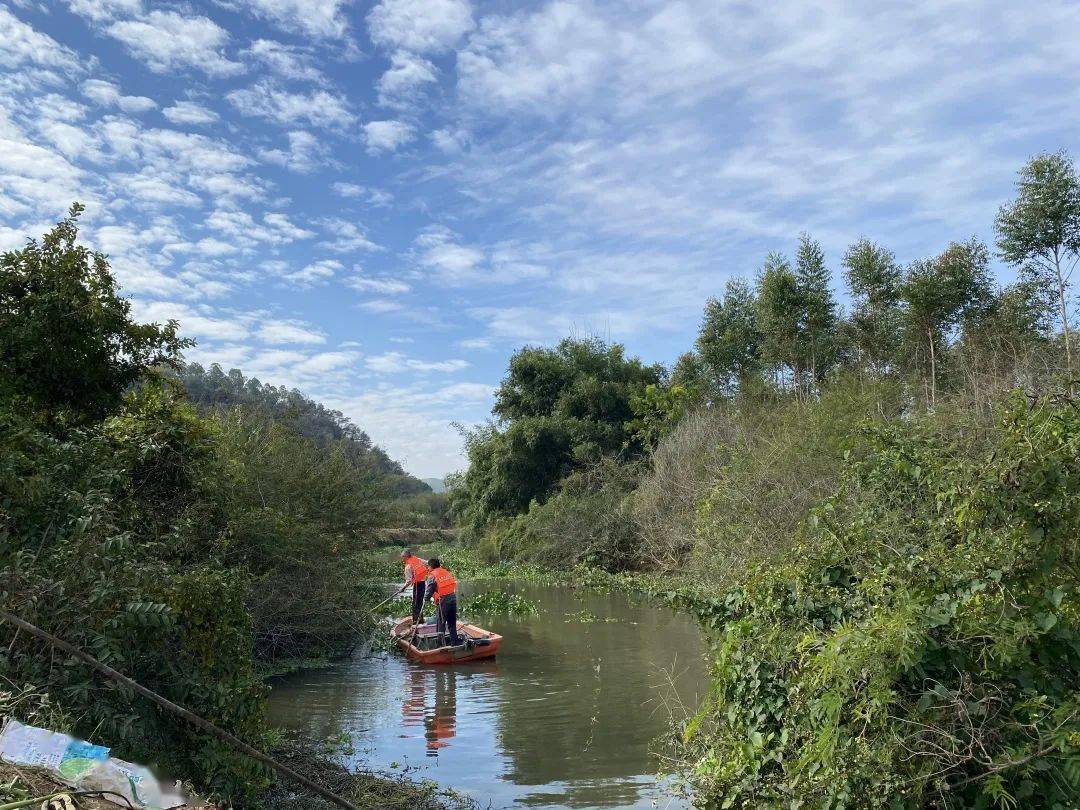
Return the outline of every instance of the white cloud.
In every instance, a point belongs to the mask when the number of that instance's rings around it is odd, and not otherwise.
[[[324,82],[325,78],[320,70],[315,65],[312,52],[306,49],[288,45],[273,40],[259,39],[254,41],[245,53],[261,61],[277,74],[286,78],[299,81]]]
[[[253,216],[245,211],[232,208],[218,208],[205,218],[205,225],[219,233],[226,235],[234,242],[249,247],[259,243],[274,245],[282,245],[316,236],[315,232],[295,225],[284,213],[272,212],[264,214],[261,223],[255,220]]]
[[[213,123],[220,119],[218,114],[212,110],[195,102],[181,100],[176,102],[171,106],[166,108],[161,112],[171,123],[179,125],[203,125]]]
[[[379,207],[389,205],[393,198],[392,194],[383,190],[348,182],[337,181],[331,184],[332,190],[341,197],[362,200],[373,206]]]
[[[519,282],[545,279],[549,274],[548,269],[536,259],[548,261],[548,257],[536,248],[529,248],[509,243],[494,246],[487,251],[460,242],[458,235],[443,226],[430,226],[422,231],[414,241],[413,253],[419,265],[432,272],[441,283],[453,286],[472,284],[511,284]]]
[[[379,103],[384,106],[406,108],[416,103],[418,95],[425,85],[437,82],[437,70],[429,60],[410,52],[399,50],[391,54],[391,66],[379,79],[376,85]]]
[[[119,87],[115,84],[107,81],[96,79],[90,79],[83,82],[80,89],[84,95],[102,106],[116,106],[128,113],[141,113],[157,108],[157,103],[151,99],[143,96],[129,96],[121,94]]]
[[[470,366],[467,361],[460,359],[454,359],[442,361],[424,361],[409,357],[399,352],[386,352],[386,353],[365,358],[364,365],[370,370],[377,373],[391,374],[409,371],[415,371],[423,373],[438,372],[453,372],[462,370]]]
[[[358,273],[345,282],[352,288],[362,292],[368,292],[383,295],[395,295],[409,292],[411,288],[408,284],[398,279],[386,277],[368,277]]]
[[[277,345],[284,344],[321,344],[327,342],[324,334],[299,321],[264,321],[257,332],[257,336],[262,342]]]
[[[292,370],[297,374],[303,376],[321,375],[350,365],[355,362],[358,356],[357,352],[341,351],[323,352],[311,356],[304,361],[295,365]]]
[[[55,68],[69,72],[77,72],[81,70],[80,60],[72,50],[61,45],[52,38],[37,31],[19,19],[6,7],[0,5],[0,67],[13,68],[28,64],[49,68]]]
[[[465,349],[476,350],[483,350],[490,349],[492,345],[491,339],[481,337],[479,338],[469,338],[458,341],[458,346]]]
[[[232,91],[225,96],[242,114],[252,117],[264,118],[283,125],[292,125],[304,120],[316,127],[335,128],[346,126],[354,121],[354,117],[345,98],[323,90],[317,90],[310,93],[293,93],[277,86],[271,82],[263,80],[247,88]]]
[[[210,340],[241,341],[249,336],[248,326],[239,319],[215,317],[208,308],[196,308],[185,304],[169,301],[158,301],[146,302],[138,301],[135,307],[135,314],[141,321],[163,323],[169,320],[179,320],[182,335]]]
[[[336,194],[343,197],[352,198],[360,198],[364,196],[367,190],[365,186],[347,182],[338,181],[332,184],[332,188]]]
[[[458,382],[441,388],[431,393],[434,401],[456,404],[464,402],[474,403],[486,403],[492,400],[496,389],[494,385],[485,383],[465,382]]]
[[[339,261],[331,259],[313,261],[300,270],[284,276],[285,279],[301,287],[307,287],[326,283],[338,273],[344,269],[344,265]]]
[[[125,189],[125,193],[136,199],[146,203],[198,207],[203,202],[200,196],[183,187],[183,180],[177,173],[166,170],[160,170],[147,167],[136,173],[117,173],[111,176],[114,182]]]
[[[360,308],[372,313],[379,314],[387,314],[393,312],[398,312],[404,310],[404,305],[399,301],[381,298],[366,300],[359,305]]]
[[[145,62],[153,72],[165,73],[185,68],[196,68],[212,76],[232,76],[244,71],[243,65],[226,58],[224,51],[229,39],[228,33],[209,18],[200,16],[188,16],[172,11],[152,11],[144,17],[114,22],[105,29],[108,34],[122,42],[134,56]]]
[[[470,31],[474,26],[469,0],[382,0],[368,13],[367,22],[372,41],[379,45],[395,48],[402,48],[418,53],[436,53],[446,51],[454,47],[463,35]]]
[[[319,223],[331,237],[321,243],[322,247],[337,253],[344,253],[358,251],[377,251],[381,250],[380,246],[370,240],[360,226],[353,222],[338,218],[326,218]]]
[[[245,0],[243,7],[255,15],[271,21],[287,32],[306,34],[311,37],[339,38],[347,32],[348,26],[343,11],[346,6],[350,4],[350,0]]]
[[[441,151],[447,154],[456,154],[462,151],[469,142],[469,136],[464,130],[444,128],[433,131],[429,136],[433,144]]]
[[[21,132],[11,132],[12,137],[0,136],[0,196],[8,215],[27,215],[52,218],[64,212],[74,199],[87,200],[87,174],[56,151],[29,142]]]
[[[412,126],[404,122],[393,120],[386,120],[382,121],[372,121],[362,125],[366,144],[370,154],[375,154],[387,151],[394,151],[399,147],[413,140],[415,136]]]
[[[142,0],[67,0],[69,8],[75,13],[97,22],[123,16],[138,16],[142,10]]]
[[[260,155],[265,161],[279,165],[300,173],[310,173],[324,164],[328,158],[329,150],[317,137],[306,131],[299,130],[289,132],[287,136],[289,143],[289,150],[273,149],[263,150]]]

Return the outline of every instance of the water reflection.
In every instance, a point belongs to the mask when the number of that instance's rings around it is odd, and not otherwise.
[[[456,734],[457,714],[457,673],[449,668],[436,669],[416,666],[408,668],[407,687],[407,696],[402,705],[402,725],[406,732],[401,737],[407,738],[421,732],[426,742],[426,756],[437,757],[440,749],[448,746]]]
[[[520,805],[543,807],[680,807],[663,796],[653,778],[658,764],[649,747],[668,723],[659,696],[671,691],[665,670],[674,666],[676,694],[688,704],[694,703],[705,683],[698,630],[688,618],[633,602],[621,594],[598,594],[567,589],[520,586],[526,596],[541,602],[541,616],[516,619],[501,617],[482,622],[505,637],[498,660],[448,667],[412,665],[398,656],[361,659],[327,670],[291,676],[276,683],[271,696],[271,717],[276,723],[325,737],[346,731],[353,736],[359,760],[378,768],[406,766],[496,808]]]

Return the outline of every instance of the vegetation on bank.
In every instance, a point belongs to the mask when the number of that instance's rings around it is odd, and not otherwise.
[[[515,355],[496,399],[495,420],[470,435],[468,471],[451,482],[451,501],[470,547],[490,563],[570,569],[583,564],[639,572],[633,582],[697,613],[713,635],[713,694],[679,736],[685,775],[704,806],[1024,806],[1074,807],[1080,796],[1080,639],[1077,634],[1080,464],[1069,272],[1080,257],[1080,183],[1066,154],[1037,155],[1019,174],[1016,197],[996,218],[998,256],[1017,267],[1018,282],[1000,289],[989,279],[990,248],[976,240],[957,241],[935,256],[903,265],[883,246],[862,238],[840,260],[852,307],[845,314],[833,296],[825,255],[811,236],[801,235],[794,260],[772,253],[752,281],[732,280],[719,298],[708,300],[696,344],[669,373],[640,363],[596,339],[565,341],[554,349],[530,348]],[[578,570],[578,575],[602,584],[624,578]],[[683,588],[666,581],[671,573],[687,579]]]
[[[43,238],[0,259],[0,604],[263,750],[274,741],[265,719],[262,671],[294,658],[322,658],[345,652],[371,621],[355,588],[355,571],[393,510],[403,475],[357,429],[299,397],[247,381],[242,387],[251,400],[219,401],[201,413],[189,401],[175,374],[190,382],[200,375],[181,368],[181,352],[191,344],[179,336],[179,324],[139,324],[118,291],[106,259],[77,244],[78,209]],[[0,622],[0,687],[14,692],[29,684],[45,692],[65,731],[108,743],[118,755],[190,778],[198,789],[240,807],[261,805],[272,779],[266,769],[29,637]]]

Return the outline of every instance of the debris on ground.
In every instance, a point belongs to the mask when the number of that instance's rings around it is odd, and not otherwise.
[[[5,772],[14,772],[17,782],[25,782],[26,799],[40,796],[47,798],[64,788],[76,794],[99,794],[101,799],[112,803],[100,806],[140,808],[146,810],[166,810],[170,808],[191,807],[179,786],[163,788],[150,769],[109,756],[110,748],[80,740],[63,733],[24,724],[9,716],[0,729],[0,764],[5,765]],[[0,784],[0,791],[17,792],[16,785]],[[44,792],[34,793],[36,788],[42,788]]]

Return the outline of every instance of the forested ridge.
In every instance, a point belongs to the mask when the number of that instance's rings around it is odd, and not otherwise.
[[[339,443],[357,463],[368,466],[384,478],[384,487],[391,496],[405,496],[431,492],[430,486],[409,474],[363,431],[339,411],[331,409],[305,396],[298,390],[264,383],[256,378],[246,378],[241,369],[230,369],[227,374],[218,364],[212,364],[208,370],[193,362],[173,371],[183,387],[188,399],[202,414],[221,413],[239,407],[285,426],[324,449]]]
[[[887,246],[862,237],[831,261],[810,234],[798,235],[794,257],[771,252],[751,278],[733,278],[707,302],[695,344],[669,369],[647,365],[598,339],[568,339],[551,348],[527,347],[514,354],[496,396],[492,420],[467,434],[468,470],[450,480],[451,501],[467,542],[491,560],[527,560],[554,567],[589,566],[666,575],[668,598],[697,614],[711,635],[712,691],[675,737],[679,769],[703,807],[1075,807],[1080,801],[1080,542],[1080,425],[1070,275],[1080,256],[1080,185],[1071,159],[1061,151],[1035,156],[1018,174],[1015,195],[997,213],[993,246],[964,236],[929,257],[901,262]],[[1001,288],[991,278],[993,255],[1014,268],[1015,282]],[[841,277],[850,303],[844,310],[831,287]]]
[[[129,301],[120,295],[106,258],[78,244],[79,205],[47,235],[0,259],[0,605],[265,751],[280,740],[266,723],[264,675],[298,661],[322,660],[348,652],[371,627],[367,598],[355,582],[381,527],[399,524],[408,492],[431,497],[428,487],[405,473],[343,416],[290,391],[231,374],[184,365],[183,352],[190,346],[177,323],[143,324],[133,319]],[[271,780],[268,770],[72,660],[0,622],[0,712],[106,743],[119,757],[154,765],[235,806],[262,806]]]

